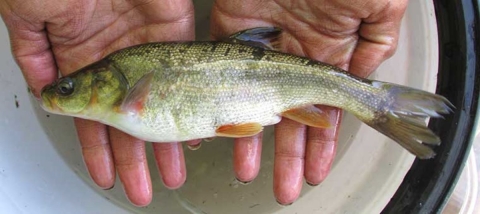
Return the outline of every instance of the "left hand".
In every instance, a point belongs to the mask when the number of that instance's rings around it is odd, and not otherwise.
[[[157,41],[194,40],[193,3],[189,0],[130,0],[126,1],[108,0],[42,0],[2,0],[0,4],[0,13],[9,31],[13,54],[23,73],[26,81],[34,94],[38,97],[42,87],[54,81],[57,77],[58,70],[65,75],[102,58],[113,51],[137,44]],[[75,118],[75,123],[85,163],[93,181],[102,189],[109,189],[114,185],[116,174],[118,174],[128,198],[135,206],[147,206],[152,198],[152,187],[145,152],[145,142],[134,138],[116,129],[97,122]],[[158,168],[165,186],[172,189],[180,187],[186,179],[186,172],[182,148],[179,143],[157,143],[152,145]]]
[[[400,25],[408,0],[365,0],[361,1],[347,0],[253,0],[237,1],[217,0],[212,11],[212,33],[215,38],[221,38],[244,29],[265,26],[273,26],[280,27],[283,31],[280,42],[282,51],[305,56],[340,67],[362,77],[366,77],[395,52],[398,39]],[[308,127],[284,118],[275,128],[274,193],[277,200],[280,204],[291,204],[299,197],[302,185],[302,176],[309,185],[317,185],[323,181],[329,172],[335,155],[339,126],[342,114],[340,110],[329,107],[323,107],[323,111],[328,111],[335,128],[329,129],[321,129]],[[234,166],[237,179],[245,182],[252,181],[258,174],[260,164],[261,134],[253,137],[236,139],[234,149]]]

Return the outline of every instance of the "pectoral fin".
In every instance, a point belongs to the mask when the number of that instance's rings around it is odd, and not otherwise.
[[[227,125],[223,125],[217,128],[216,131],[217,136],[230,137],[235,137],[233,138],[241,137],[245,137],[252,136],[259,133],[263,130],[263,126],[261,124],[257,123],[245,123],[243,124]]]
[[[302,108],[292,109],[282,113],[282,116],[306,125],[319,128],[328,128],[332,126],[330,123],[329,119],[329,115],[325,112],[319,109],[312,105],[307,106]]]
[[[144,102],[145,102],[149,92],[150,92],[151,87],[151,83],[153,79],[153,72],[151,72],[141,77],[137,82],[128,92],[126,96],[121,105],[121,110],[124,111],[139,111],[143,109]]]
[[[280,28],[274,27],[257,27],[259,28],[254,28],[241,31],[236,33],[232,35],[226,39],[228,42],[245,44],[246,45],[258,47],[263,48],[269,50],[279,50],[280,45],[279,42],[279,38],[282,31]]]

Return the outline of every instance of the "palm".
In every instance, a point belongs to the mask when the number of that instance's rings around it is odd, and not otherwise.
[[[183,22],[170,23],[173,20],[188,18],[177,15],[185,13],[181,11],[189,8],[179,6],[173,9],[168,7],[165,2],[153,1],[114,1],[110,0],[92,1],[71,1],[68,3],[73,5],[65,6],[65,8],[78,8],[79,13],[63,17],[61,16],[52,18],[47,25],[48,36],[52,45],[52,49],[57,63],[62,72],[69,72],[94,61],[117,49],[136,44],[155,41],[171,40],[180,38],[192,40],[192,22],[187,20]],[[174,9],[181,10],[176,12]]]
[[[217,1],[212,12],[212,32],[214,37],[219,38],[242,29],[263,26],[276,26],[282,28],[284,32],[280,41],[282,51],[305,56],[338,66],[360,76],[366,77],[384,60],[393,54],[396,47],[400,22],[406,6],[407,1],[367,0],[362,1],[306,0],[268,0],[264,1],[249,0],[245,1]],[[299,195],[301,188],[303,175],[309,184],[317,185],[325,178],[330,169],[335,153],[338,128],[341,112],[332,108],[322,107],[330,113],[332,123],[338,125],[333,129],[321,129],[309,128],[284,118],[275,128],[275,140],[274,192],[278,202],[282,204],[292,203]],[[241,145],[256,142],[255,137],[237,140],[238,148],[243,149]],[[239,158],[248,150],[235,152]],[[242,175],[236,174],[243,181]],[[249,167],[241,165],[237,168]],[[238,168],[236,171],[245,171]]]
[[[396,31],[399,23],[392,22],[388,29],[372,29],[376,21],[388,22],[394,19],[394,13],[391,18],[385,17],[374,17],[370,15],[379,12],[389,7],[395,7],[386,1],[334,1],[322,0],[318,1],[310,0],[295,1],[291,0],[263,1],[259,3],[254,0],[238,2],[218,1],[213,12],[215,27],[213,32],[216,37],[227,34],[240,28],[245,28],[250,26],[273,25],[280,27],[285,31],[281,42],[283,51],[304,55],[345,68],[351,63],[352,57],[359,58],[363,57],[374,60],[378,54],[383,59],[392,54],[395,49],[397,40]],[[359,63],[358,71],[367,69],[367,73],[374,70],[380,61],[370,62],[362,62],[356,59],[352,64]],[[368,46],[373,50],[358,50],[357,45],[359,41],[373,43]],[[368,27],[359,32],[361,25]],[[379,30],[385,30],[380,38]],[[382,48],[382,52],[375,51],[376,48]],[[405,7],[404,3],[397,7]],[[403,10],[396,12],[402,14]]]

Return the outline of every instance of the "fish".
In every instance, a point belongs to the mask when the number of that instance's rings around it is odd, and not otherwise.
[[[40,101],[43,109],[51,113],[97,121],[116,128],[130,135],[148,142],[178,142],[204,138],[225,137],[235,138],[252,136],[261,132],[265,126],[277,124],[284,117],[312,127],[331,128],[328,114],[315,106],[324,105],[340,108],[352,114],[361,121],[396,142],[411,153],[421,159],[433,158],[435,154],[432,147],[441,143],[440,137],[427,127],[427,119],[440,117],[453,112],[454,106],[443,96],[406,86],[359,77],[332,65],[308,58],[278,51],[282,29],[275,27],[258,27],[240,31],[227,38],[216,41],[180,41],[144,43],[120,49],[68,75],[62,76],[42,89]]]

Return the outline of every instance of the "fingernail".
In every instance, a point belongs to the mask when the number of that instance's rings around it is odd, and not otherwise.
[[[107,191],[113,189],[115,185],[110,186],[112,187],[102,188],[102,189]]]
[[[235,178],[237,182],[238,182],[243,185],[247,185],[253,182],[251,181],[242,181],[237,178]]]
[[[293,204],[293,202],[287,204],[283,204],[277,200],[276,199],[277,204],[283,207],[285,207],[289,206]]]
[[[152,192],[151,183],[149,178],[147,174],[140,173],[139,175],[135,174],[132,174],[132,172],[139,172],[134,170],[134,171],[123,172],[120,176],[124,191],[128,199],[134,206],[141,207],[147,206],[151,202],[152,198]]]
[[[27,90],[37,101],[41,100],[40,95],[40,93],[37,93],[37,92],[34,88],[28,87]]]
[[[28,86],[27,88],[27,92],[32,94],[35,95],[35,90],[32,88]]]
[[[216,139],[214,138],[216,137],[213,137],[209,138],[204,138],[203,140],[206,142],[210,142]]]
[[[190,150],[194,151],[200,149],[201,145],[201,143],[199,143],[195,145],[191,145],[187,144],[187,146]]]
[[[306,183],[308,183],[306,184],[312,187],[314,187],[319,185],[319,182],[318,184],[314,184],[307,181]]]

